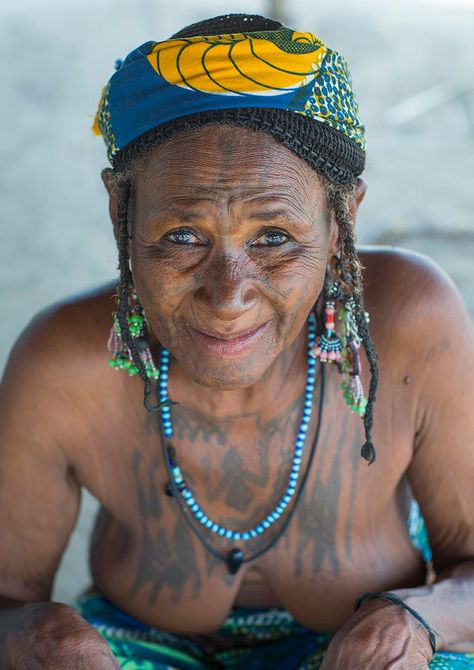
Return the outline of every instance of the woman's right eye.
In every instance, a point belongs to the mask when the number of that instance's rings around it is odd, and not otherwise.
[[[164,238],[174,244],[181,245],[201,245],[202,241],[198,239],[191,229],[176,229],[168,233]]]

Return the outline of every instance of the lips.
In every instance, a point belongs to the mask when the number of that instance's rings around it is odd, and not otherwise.
[[[258,331],[262,326],[267,324],[262,324],[259,326],[255,327],[244,330],[238,332],[228,333],[221,333],[217,331],[207,331],[197,330],[195,331],[213,338],[226,341],[238,340],[237,339],[248,336]]]
[[[245,350],[259,340],[270,323],[266,322],[260,326],[231,333],[226,333],[213,331],[205,332],[195,329],[191,326],[188,326],[189,330],[193,336],[209,350],[215,354],[224,355],[232,355]]]

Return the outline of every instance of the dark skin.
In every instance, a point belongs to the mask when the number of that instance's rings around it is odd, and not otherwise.
[[[365,249],[359,253],[365,269],[365,302],[371,316],[371,333],[378,351],[381,381],[375,412],[373,439],[378,451],[376,464],[368,467],[358,454],[364,439],[360,418],[349,412],[341,396],[339,372],[328,365],[320,441],[304,494],[282,539],[270,550],[231,577],[224,563],[211,556],[186,527],[174,501],[163,493],[167,481],[155,416],[143,410],[142,382],[105,366],[105,343],[114,305],[111,285],[38,316],[17,343],[5,374],[0,401],[0,594],[0,668],[87,668],[106,670],[118,667],[100,636],[69,607],[49,602],[54,574],[76,520],[82,486],[90,490],[104,505],[92,540],[91,565],[96,587],[110,600],[143,622],[180,634],[205,635],[217,630],[233,605],[285,608],[310,629],[335,633],[322,670],[426,668],[432,653],[425,628],[399,607],[382,601],[366,602],[355,615],[351,604],[361,592],[392,590],[427,619],[439,635],[438,648],[474,652],[474,492],[473,340],[467,313],[450,281],[422,257],[385,249]],[[274,507],[286,485],[294,440],[300,421],[306,375],[306,316],[321,292],[326,264],[339,249],[338,231],[318,178],[304,162],[266,135],[227,128],[208,128],[153,149],[135,172],[130,217],[130,254],[135,283],[155,338],[171,350],[169,394],[179,404],[173,408],[174,444],[183,471],[199,502],[218,522],[236,529],[249,527]],[[406,534],[409,483],[428,523],[437,582],[427,587],[425,565]],[[193,331],[231,335],[267,323],[260,339],[241,351],[214,353],[219,344]],[[215,548],[225,553],[236,544],[210,535]],[[251,553],[266,543],[274,530],[244,546]],[[361,182],[350,210],[354,218],[365,189]],[[116,221],[116,201],[107,171],[104,176],[110,190],[112,219]],[[314,410],[307,445],[314,436],[317,416]],[[363,357],[363,382],[368,389],[368,364]]]

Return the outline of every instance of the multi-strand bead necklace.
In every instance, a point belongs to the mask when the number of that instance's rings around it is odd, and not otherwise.
[[[175,450],[168,444],[165,451],[170,480],[168,491],[169,495],[178,495],[184,504],[188,509],[198,523],[213,533],[227,539],[237,541],[247,541],[262,535],[275,523],[279,520],[294,497],[301,474],[301,466],[306,438],[312,415],[313,399],[316,377],[315,373],[316,361],[312,354],[312,350],[316,336],[315,316],[311,312],[308,322],[308,338],[307,349],[308,363],[303,412],[295,443],[289,481],[285,492],[272,512],[257,524],[247,530],[237,531],[226,528],[206,515],[190,489],[176,460]],[[172,402],[168,399],[169,351],[162,347],[159,371],[159,397],[161,409],[161,428],[162,438],[169,441],[174,435],[171,410]],[[225,558],[231,572],[235,573],[245,559],[243,550],[234,548]],[[199,538],[203,541],[201,534],[194,529]],[[208,549],[209,544],[204,542]]]

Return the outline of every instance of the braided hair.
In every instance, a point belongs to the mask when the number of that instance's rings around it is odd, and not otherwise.
[[[364,306],[362,280],[362,266],[355,245],[354,223],[351,218],[350,211],[350,204],[356,192],[357,181],[346,185],[337,185],[323,178],[329,207],[333,214],[338,227],[341,244],[341,261],[342,267],[341,274],[344,285],[345,292],[352,297],[355,307],[354,313],[360,338],[368,359],[371,375],[367,404],[363,420],[366,440],[361,450],[361,456],[371,464],[375,459],[375,450],[371,440],[371,434],[373,422],[373,412],[379,378],[376,349],[370,335]]]
[[[213,112],[197,114],[164,124],[142,136],[121,151],[109,177],[109,183],[117,198],[117,219],[116,223],[119,264],[119,281],[117,291],[118,310],[117,315],[122,333],[130,350],[132,358],[144,383],[144,405],[148,411],[156,411],[160,407],[151,403],[152,385],[140,356],[137,343],[131,335],[127,320],[129,288],[132,283],[128,248],[130,239],[128,215],[134,169],[134,164],[156,144],[170,139],[180,132],[188,132],[206,124],[226,122],[232,125],[249,127],[258,130],[264,130],[267,123],[273,123],[272,133],[275,137],[275,121],[296,120],[300,123],[310,121],[285,110],[264,109],[265,117],[243,115],[239,110],[227,110],[218,115]],[[338,227],[341,246],[340,252],[342,269],[341,276],[345,294],[352,297],[355,306],[354,313],[360,338],[369,362],[371,379],[364,419],[365,442],[361,450],[361,456],[371,464],[376,458],[371,436],[373,421],[373,412],[378,382],[378,370],[376,350],[370,335],[364,307],[362,281],[362,266],[355,247],[356,239],[350,211],[350,204],[356,192],[357,182],[355,178],[340,170],[326,156],[316,155],[313,148],[311,156],[303,156],[314,169],[325,189],[328,205]],[[256,15],[234,14],[219,17],[194,24],[176,33],[172,38],[197,36],[202,34],[213,35],[234,32],[278,29],[281,23]],[[280,140],[291,149],[291,134],[285,129]],[[354,164],[360,161],[360,156],[354,156]],[[324,124],[314,124],[319,129]]]

